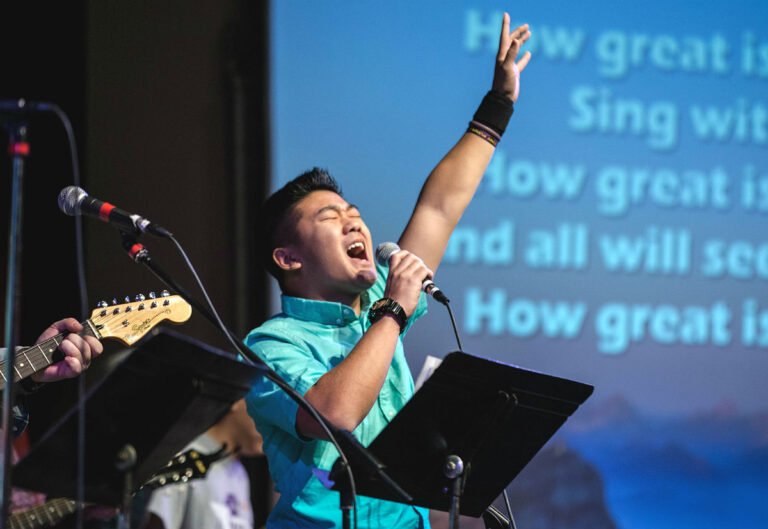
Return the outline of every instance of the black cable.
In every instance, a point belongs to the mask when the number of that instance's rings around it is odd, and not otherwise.
[[[458,350],[463,353],[463,349],[454,315],[449,302],[445,302],[444,305],[448,312],[454,333],[457,342]]]
[[[233,334],[225,325],[221,319],[194,267],[180,243],[171,235],[169,237],[176,247],[190,270],[208,305],[218,325],[229,341],[242,356],[252,364],[262,366],[264,375],[282,389],[315,419],[338,451],[343,464],[348,475],[352,500],[352,505],[355,529],[357,528],[356,488],[353,474],[347,458],[332,431],[331,426],[305,398],[286,382],[267,364],[240,341],[233,338]]]
[[[77,269],[79,293],[81,317],[84,319],[88,317],[88,312],[90,305],[88,301],[87,286],[85,271],[83,225],[81,216],[75,216],[76,265]],[[81,183],[79,167],[79,157],[73,127],[67,115],[56,104],[47,104],[46,107],[59,118],[65,130],[68,140],[72,169],[72,177],[75,186],[80,187]]]
[[[516,526],[507,492],[506,486],[503,491],[503,496],[508,513],[509,517],[509,525],[510,529],[516,529]]]
[[[84,476],[85,468],[85,376],[79,376],[78,381],[78,416],[77,473],[76,499],[78,503],[76,522],[77,529],[82,529],[84,521],[83,511],[85,488]],[[75,216],[76,263],[78,282],[81,320],[88,318],[88,298],[84,259],[83,224],[80,216]],[[80,187],[80,181],[79,160],[74,132],[71,122],[66,114],[57,104],[45,103],[40,105],[41,109],[49,111],[56,115],[63,125],[67,136],[72,167],[72,178],[75,185]]]

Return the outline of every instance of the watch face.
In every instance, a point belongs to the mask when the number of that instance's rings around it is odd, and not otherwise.
[[[386,298],[383,298],[378,300],[371,306],[371,310],[378,310],[388,305],[390,301],[390,300]]]
[[[386,314],[390,314],[394,316],[400,326],[401,333],[405,327],[407,317],[401,306],[395,301],[389,298],[383,298],[374,302],[369,311],[369,319],[373,324]]]

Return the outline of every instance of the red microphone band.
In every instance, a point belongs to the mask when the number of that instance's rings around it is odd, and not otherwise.
[[[30,147],[29,143],[25,142],[16,142],[9,145],[8,151],[11,156],[28,156],[30,152]]]
[[[133,259],[135,260],[137,255],[144,250],[144,246],[140,243],[136,243],[132,245],[128,251],[129,256]]]
[[[115,210],[115,206],[109,203],[104,202],[99,211],[99,216],[102,221],[108,222],[109,218],[109,215],[114,208]]]

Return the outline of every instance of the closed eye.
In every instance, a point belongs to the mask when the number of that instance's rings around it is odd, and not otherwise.
[[[342,208],[336,205],[322,207],[315,215],[319,222],[340,219]],[[359,209],[354,205],[349,205],[342,211],[345,211],[347,217],[354,218],[360,218],[361,216]]]
[[[338,206],[326,206],[318,210],[314,217],[320,221],[333,220],[339,218],[340,210]]]

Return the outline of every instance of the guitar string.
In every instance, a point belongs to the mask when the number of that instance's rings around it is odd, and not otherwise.
[[[65,516],[73,513],[76,502],[65,498],[57,498],[47,501],[42,504],[14,514],[10,518],[11,528],[21,527],[23,529],[25,526],[24,522],[31,527],[35,527],[37,523],[41,527],[45,527],[57,523]],[[54,511],[58,515],[58,519],[52,517],[51,515]],[[62,514],[58,507],[64,507],[66,511]],[[48,520],[47,524],[43,517],[43,513]]]
[[[36,366],[41,359],[45,359],[45,366],[52,364],[50,357],[63,339],[65,333],[60,333],[40,343],[17,352],[15,356],[17,374],[22,378],[29,376],[40,370]],[[112,325],[115,321],[125,319],[127,314],[130,319],[138,315],[147,314],[154,309],[146,309],[138,310],[132,313],[122,311],[118,313],[113,313],[114,309],[107,314],[94,316],[90,320],[97,328],[100,326],[108,328],[109,331],[113,333],[120,330],[119,326],[113,330]],[[20,355],[25,356],[30,366],[19,365],[17,360]],[[162,306],[162,310],[169,308],[179,301],[168,299],[169,305]],[[88,326],[84,325],[84,335],[93,335],[89,330]],[[33,369],[28,373],[22,374],[19,370],[29,371],[29,366]],[[125,304],[116,308],[131,306],[136,304]],[[56,348],[50,348],[52,343],[56,343]],[[0,361],[0,366],[4,366],[5,361]],[[121,324],[123,328],[128,327]],[[6,378],[2,375],[4,381]]]

